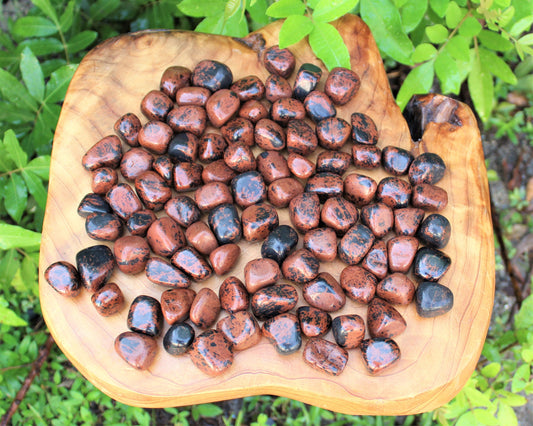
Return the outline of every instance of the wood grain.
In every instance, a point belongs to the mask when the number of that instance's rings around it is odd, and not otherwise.
[[[406,332],[396,339],[402,351],[402,358],[394,367],[375,377],[367,374],[358,350],[351,350],[349,362],[343,374],[334,378],[314,370],[303,363],[302,352],[280,357],[264,337],[259,345],[236,355],[232,369],[217,378],[208,377],[195,368],[187,356],[171,357],[161,347],[154,363],[146,372],[136,371],[120,359],[113,349],[114,338],[126,329],[127,308],[111,318],[99,317],[85,292],[75,299],[62,298],[45,283],[42,273],[50,263],[61,260],[75,263],[76,252],[96,243],[85,234],[84,220],[75,213],[79,201],[90,189],[90,176],[79,163],[86,150],[102,137],[113,133],[113,124],[123,113],[134,112],[141,118],[139,104],[144,94],[158,86],[161,73],[170,65],[181,65],[191,68],[202,59],[211,58],[229,64],[235,79],[251,74],[267,78],[256,51],[231,38],[180,31],[153,31],[124,35],[107,41],[90,52],[80,65],[68,90],[54,140],[48,202],[42,238],[40,292],[43,315],[54,338],[63,351],[84,376],[108,395],[126,404],[148,407],[178,406],[262,394],[282,395],[343,413],[397,415],[427,411],[446,403],[459,391],[471,374],[479,358],[491,315],[494,287],[494,253],[487,180],[479,133],[473,114],[467,106],[440,96],[421,97],[411,109],[426,117],[424,122],[417,117],[413,121],[424,125],[421,143],[412,143],[407,124],[394,102],[378,50],[367,26],[358,18],[348,15],[335,23],[350,49],[352,67],[362,78],[361,90],[351,102],[338,110],[338,115],[348,120],[352,112],[366,112],[376,121],[380,136],[379,146],[396,145],[416,152],[435,151],[445,160],[448,170],[440,185],[449,193],[449,204],[444,213],[452,223],[452,238],[444,250],[453,260],[452,266],[442,281],[455,293],[455,307],[447,315],[433,319],[419,319],[413,305],[399,310],[409,323]],[[116,270],[111,279],[122,288],[128,306],[137,294],[147,294],[158,298],[164,289],[149,282],[143,274],[131,277]],[[242,242],[243,254],[232,274],[242,278],[244,263],[260,256],[260,245]],[[304,62],[321,63],[315,58],[306,42],[290,47],[297,59],[297,68]],[[280,25],[276,22],[259,31],[268,46],[276,43]],[[349,301],[343,310],[334,314],[355,313],[366,316],[365,307]],[[344,265],[338,260],[320,266],[338,278]],[[193,284],[196,289],[207,286],[217,290],[224,277],[215,277],[202,284]],[[280,223],[289,223],[287,211],[280,211]],[[379,179],[385,175],[379,171],[367,174]]]

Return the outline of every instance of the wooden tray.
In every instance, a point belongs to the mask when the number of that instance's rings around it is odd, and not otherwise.
[[[261,394],[273,394],[288,397],[343,413],[397,415],[428,411],[446,403],[459,391],[471,374],[478,360],[490,320],[494,288],[494,254],[487,179],[479,133],[474,116],[467,106],[442,96],[425,96],[411,104],[411,125],[424,134],[421,143],[412,143],[407,123],[394,102],[378,50],[367,26],[358,17],[346,16],[335,23],[350,49],[352,67],[362,78],[361,90],[351,102],[338,110],[338,115],[349,121],[351,113],[357,111],[369,114],[378,126],[381,146],[394,145],[413,150],[415,154],[426,151],[437,152],[445,161],[449,169],[439,185],[449,192],[449,204],[444,213],[452,224],[452,238],[444,251],[453,259],[452,267],[441,281],[455,293],[455,307],[447,315],[433,319],[419,319],[413,305],[399,310],[408,322],[407,330],[396,339],[402,351],[402,358],[395,366],[375,377],[368,374],[362,362],[359,350],[351,350],[348,365],[340,377],[331,377],[312,369],[303,362],[301,351],[288,356],[279,356],[264,337],[258,346],[236,354],[232,368],[217,378],[208,377],[195,368],[187,356],[171,357],[161,348],[149,371],[136,371],[119,358],[113,347],[114,338],[126,329],[127,308],[111,318],[99,317],[85,292],[73,299],[63,298],[47,285],[41,273],[53,262],[63,260],[74,263],[78,250],[99,243],[86,236],[83,219],[76,214],[77,205],[90,188],[90,175],[79,164],[83,155],[98,139],[113,133],[113,123],[124,113],[133,112],[142,117],[139,106],[141,99],[149,90],[158,88],[160,76],[166,67],[179,64],[191,68],[203,58],[216,59],[229,65],[237,79],[254,73],[264,80],[268,76],[259,59],[258,51],[263,41],[269,46],[276,43],[281,24],[273,23],[248,38],[251,48],[233,38],[180,31],[149,31],[125,35],[109,40],[92,50],[81,63],[70,85],[57,128],[53,149],[48,201],[42,238],[40,292],[43,314],[51,333],[62,350],[85,377],[111,397],[126,404],[148,407],[180,406]],[[116,270],[111,278],[123,289],[127,307],[137,294],[147,294],[158,298],[164,289],[149,282],[143,274],[131,277]],[[260,256],[260,244],[242,243],[243,255],[231,274],[242,278],[245,262]],[[315,58],[306,41],[290,47],[297,59],[297,68],[304,62],[321,63]],[[344,309],[334,314],[357,313],[366,318],[366,308],[349,301]],[[331,272],[337,279],[344,265],[336,261],[321,266],[321,270]],[[224,277],[215,277],[202,284],[193,284],[196,289],[207,286],[217,290]],[[280,211],[280,223],[289,223],[287,211]],[[382,172],[366,173],[380,180]]]

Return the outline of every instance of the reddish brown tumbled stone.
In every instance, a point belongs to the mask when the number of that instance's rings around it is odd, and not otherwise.
[[[49,285],[56,291],[62,295],[68,297],[74,297],[79,294],[81,287],[80,277],[75,267],[70,263],[63,261],[59,261],[50,265],[45,271],[44,276]]]
[[[392,365],[400,359],[400,350],[397,344],[391,339],[384,339],[376,338],[374,339],[365,339],[360,345],[364,363],[370,373],[375,374],[379,373]]]
[[[318,139],[313,128],[303,120],[290,120],[287,126],[286,135],[286,145],[288,153],[295,153],[303,156],[307,156],[316,150],[318,143]]]
[[[344,195],[347,200],[353,202],[357,208],[370,203],[373,199],[377,189],[377,183],[370,177],[356,173],[352,173],[345,177],[344,182]]]
[[[316,123],[334,117],[336,114],[336,110],[331,100],[324,92],[317,90],[313,90],[305,97],[304,102],[304,106],[308,116]]]
[[[284,131],[279,124],[274,121],[265,118],[258,121],[255,126],[254,135],[255,144],[264,150],[275,151],[279,151],[285,148],[286,137]],[[279,101],[279,102],[290,99],[286,98]]]
[[[359,215],[355,206],[350,202],[341,197],[333,197],[327,199],[324,204],[321,211],[321,219],[324,224],[340,235],[344,234],[347,230],[357,222]]]
[[[190,105],[175,106],[168,114],[166,119],[167,123],[175,133],[184,132],[189,132],[197,136],[201,136],[206,127],[207,119],[206,111],[203,107]]]
[[[298,154],[294,153],[289,153],[287,160],[287,164],[290,171],[296,177],[302,179],[307,179],[315,173],[316,168],[315,164],[308,159]]]
[[[351,132],[351,127],[346,121],[339,117],[332,117],[318,122],[316,127],[316,131],[319,143],[324,148],[332,150],[338,150],[342,148],[350,136]]]
[[[289,213],[290,219],[293,225],[299,232],[304,233],[311,229],[318,227],[320,220],[320,202],[317,195],[309,192],[305,192],[299,195],[298,195],[291,200],[289,204]]]
[[[133,148],[124,153],[120,165],[120,172],[125,179],[132,181],[145,172],[151,170],[154,159],[150,153],[141,148]]]
[[[222,309],[232,313],[240,311],[245,311],[248,309],[249,301],[249,295],[242,281],[236,277],[230,276],[223,281],[219,289],[219,297]]]
[[[351,158],[350,154],[345,152],[331,151],[322,151],[318,156],[316,160],[316,169],[317,173],[327,172],[334,173],[339,175],[343,175],[347,170],[351,163]]]
[[[205,166],[202,172],[202,179],[204,183],[215,182],[229,183],[236,175],[236,172],[229,167],[222,158],[221,160],[217,160]]]
[[[388,146],[382,149],[382,160],[383,168],[389,173],[398,176],[407,174],[411,163],[414,157],[410,152],[404,149],[394,146]]]
[[[374,121],[371,117],[363,113],[356,113],[351,114],[352,134],[353,143],[371,145],[376,145],[378,141],[378,131]]]
[[[376,290],[376,293],[378,297],[387,301],[392,304],[407,305],[413,300],[415,293],[415,285],[406,275],[397,272],[388,276],[378,283]]]
[[[199,209],[203,212],[207,212],[220,204],[231,203],[234,201],[228,186],[226,184],[219,182],[208,182],[196,190],[194,197],[195,201]]]
[[[115,241],[114,248],[114,253],[118,268],[124,273],[129,274],[136,274],[144,271],[147,262],[150,256],[150,249],[145,239],[138,236],[124,236]]]
[[[184,105],[205,106],[208,100],[212,93],[207,89],[202,87],[191,86],[189,87],[184,87],[177,90],[176,95],[176,105]]]
[[[172,180],[173,163],[167,155],[163,155],[158,157],[153,161],[152,166],[155,171],[168,183],[170,184]]]
[[[139,370],[144,370],[148,369],[157,355],[158,345],[155,338],[135,332],[125,332],[116,337],[114,345],[115,350],[120,357],[133,367]]]
[[[138,140],[140,145],[150,151],[157,154],[164,154],[167,150],[169,144],[173,134],[171,127],[165,123],[160,121],[150,121],[143,126],[138,135]]]
[[[195,339],[188,353],[193,364],[204,373],[210,376],[218,376],[231,367],[233,360],[233,353],[230,342],[224,337],[223,333],[216,330],[206,330]]]
[[[209,121],[216,127],[221,127],[231,119],[237,112],[240,106],[240,101],[236,94],[230,90],[226,89],[221,89],[212,94],[208,100],[205,107]]]
[[[143,209],[142,203],[131,187],[127,184],[119,183],[108,192],[106,196],[106,200],[114,211],[121,219],[126,220],[134,213]]]
[[[304,193],[304,188],[302,184],[297,179],[291,178],[283,178],[275,181],[270,184],[268,188],[268,199],[271,204],[276,207],[280,208],[287,207],[292,199],[298,195]]]
[[[200,328],[208,328],[215,324],[221,308],[218,296],[214,291],[209,288],[205,287],[198,291],[192,303],[189,313],[189,317],[190,321]]]
[[[142,112],[149,120],[156,121],[160,121],[164,122],[168,113],[173,107],[173,103],[171,99],[164,93],[158,90],[153,90],[148,92],[142,100],[140,107]]]
[[[239,142],[244,144],[248,146],[254,146],[254,126],[251,121],[240,117],[238,117],[227,122],[221,129],[222,134],[229,145]]]
[[[251,295],[262,288],[275,283],[281,278],[281,272],[279,266],[274,260],[265,258],[248,261],[244,269],[244,282],[247,290]]]
[[[353,349],[358,347],[363,340],[365,335],[365,324],[363,318],[355,314],[351,314],[349,315],[342,315],[333,319],[332,324],[332,330],[335,341],[340,346],[347,349]]]
[[[102,195],[106,194],[112,187],[118,183],[118,175],[116,170],[106,167],[95,169],[92,173],[91,189],[95,193]]]
[[[352,265],[354,266],[349,266],[343,269],[340,276],[340,285],[345,291],[348,297],[357,302],[367,304],[372,300],[376,292],[377,278],[371,273],[360,266]]]
[[[200,253],[204,255],[209,255],[212,251],[218,247],[218,243],[213,233],[206,223],[202,221],[198,221],[188,226],[185,232],[185,236],[188,244],[194,248]]]
[[[406,321],[398,311],[391,305],[387,302],[377,297],[372,300],[368,306],[367,317],[367,325],[370,336],[381,338],[393,338],[402,333],[406,327]]]
[[[235,202],[239,207],[244,208],[265,200],[267,196],[267,188],[260,173],[254,170],[242,173],[236,176],[231,183],[231,187]]]
[[[135,185],[136,191],[146,208],[156,211],[162,210],[166,202],[171,198],[172,194],[171,188],[167,183],[160,175],[153,171],[146,171],[135,179]]]
[[[413,160],[409,169],[409,180],[413,185],[422,184],[424,183],[434,185],[442,179],[446,170],[446,167],[441,157],[434,153],[425,152],[421,154]]]
[[[176,288],[186,288],[190,286],[190,280],[188,276],[180,270],[176,268],[166,260],[152,256],[148,261],[145,268],[146,277],[152,282],[162,286]]]
[[[117,168],[122,158],[122,146],[119,138],[114,135],[110,135],[103,138],[92,146],[85,154],[82,159],[82,164],[85,169],[89,171],[93,171],[102,167]]]
[[[251,299],[251,308],[254,315],[258,320],[262,321],[275,316],[289,311],[295,307],[298,301],[298,293],[292,285],[288,284],[278,284],[274,285],[270,285],[260,289],[254,293]]]
[[[220,89],[226,89],[231,86],[233,79],[233,74],[228,66],[218,61],[206,59],[199,62],[194,68],[191,77],[191,81],[194,86],[198,86],[206,88],[213,92],[220,91]]]
[[[284,260],[281,268],[283,275],[287,280],[301,284],[303,284],[314,279],[318,275],[320,263],[318,259],[308,250],[302,248],[288,255],[286,259]]]
[[[79,204],[77,210],[78,215],[82,217],[86,217],[93,213],[112,213],[112,209],[104,198],[104,197],[94,193],[87,193],[83,198]]]
[[[317,337],[322,336],[328,332],[331,326],[332,320],[330,314],[324,311],[311,306],[300,306],[297,310],[298,317],[302,333],[308,337]]]
[[[352,154],[353,162],[356,168],[373,169],[379,167],[381,163],[381,149],[374,145],[368,145],[364,144],[354,143],[352,149]]]
[[[263,334],[274,346],[280,355],[288,355],[295,352],[300,349],[302,342],[301,332],[297,316],[291,313],[283,313],[267,320],[263,323]]]
[[[343,348],[325,339],[315,337],[308,340],[304,348],[303,353],[304,361],[313,368],[333,376],[338,376],[343,372],[348,360],[348,352]]]
[[[279,151],[262,151],[257,157],[257,169],[261,174],[266,184],[270,184],[278,179],[287,178],[291,176],[287,161]]]
[[[374,203],[361,207],[361,219],[364,224],[369,227],[377,238],[381,238],[391,231],[393,226],[394,216],[393,211],[390,207],[383,203]]]
[[[174,189],[178,192],[185,192],[199,188],[202,184],[202,176],[203,168],[200,164],[184,162],[182,162],[175,165],[173,171],[173,177]]]
[[[388,269],[388,265],[387,248],[385,242],[381,240],[376,240],[370,249],[361,263],[361,266],[366,269],[374,275],[380,279],[386,276]]]
[[[314,279],[305,283],[302,289],[303,297],[309,305],[327,312],[334,312],[340,309],[345,305],[346,297],[341,287],[335,278],[330,274],[326,272],[321,273]]]
[[[428,246],[438,248],[440,249],[445,247],[448,243],[451,235],[451,225],[449,221],[445,216],[436,213],[430,215],[424,219],[419,228],[416,236],[421,240],[422,243]]]
[[[153,223],[148,230],[146,238],[153,252],[158,255],[166,257],[170,257],[180,248],[186,245],[186,240],[183,232],[179,225],[174,220],[169,217],[162,217],[153,222]]]
[[[261,329],[254,317],[248,311],[237,311],[239,312],[231,313],[217,322],[216,329],[222,333],[231,344],[233,350],[238,351],[247,349],[257,344],[261,339]]]
[[[293,97],[302,101],[304,100],[307,95],[315,89],[321,77],[322,73],[321,68],[314,64],[308,63],[303,63],[300,67],[297,73],[293,86]]]
[[[189,318],[189,312],[196,294],[194,290],[186,288],[178,288],[174,289],[170,289],[161,293],[161,308],[164,318],[169,325],[184,321]]]
[[[91,296],[91,302],[99,314],[105,317],[113,315],[119,312],[124,307],[124,297],[122,292],[116,283],[110,282],[105,284]]]
[[[414,207],[423,209],[429,211],[441,211],[448,205],[448,196],[445,189],[429,184],[418,184],[413,187],[412,191],[411,202]]]
[[[343,180],[338,174],[326,172],[318,173],[308,179],[304,190],[309,193],[313,193],[317,194],[321,202],[325,202],[328,198],[341,196],[343,192]]]
[[[253,242],[261,241],[268,237],[271,231],[279,225],[279,217],[276,209],[265,203],[261,202],[247,207],[242,213],[241,218],[243,235],[245,240]]]
[[[292,98],[287,97],[285,98],[281,98],[273,102],[271,108],[270,112],[272,119],[276,122],[281,123],[285,125],[292,119],[296,119],[301,120],[305,118],[306,112],[303,104],[299,100]]]
[[[119,118],[114,125],[114,129],[117,134],[124,142],[133,147],[138,146],[138,133],[142,127],[141,123],[139,119],[135,114],[131,113],[127,113]]]
[[[405,273],[408,271],[412,264],[418,248],[418,241],[415,237],[405,236],[399,236],[389,240],[387,244],[389,264],[389,268],[391,272],[401,272]]]
[[[238,114],[240,118],[241,117],[249,120],[253,123],[257,123],[260,120],[268,117],[268,111],[266,107],[260,102],[256,100],[250,100],[242,104]]]
[[[189,197],[185,195],[178,195],[168,201],[165,205],[165,213],[182,227],[187,227],[191,224],[199,220],[201,213],[195,202]]]
[[[288,81],[284,78],[275,74],[271,74],[265,82],[265,96],[268,101],[273,102],[281,98],[286,98],[291,97],[292,93],[292,89]]]
[[[123,224],[117,215],[109,213],[93,213],[86,217],[85,228],[88,236],[93,239],[103,241],[114,241],[122,235],[123,228]]]
[[[163,327],[163,318],[160,304],[158,300],[150,296],[144,295],[138,295],[133,301],[129,309],[127,319],[127,326],[132,331],[142,333],[154,337],[159,335]]]
[[[376,200],[385,204],[394,209],[407,207],[411,196],[411,186],[408,182],[397,177],[387,177],[382,179],[378,185],[376,192]]]
[[[338,247],[339,258],[344,262],[350,265],[355,265],[361,261],[370,249],[375,239],[374,236],[369,228],[362,224],[357,224],[348,230],[341,240]]]
[[[185,67],[181,66],[171,66],[166,69],[163,73],[160,82],[160,90],[172,99],[175,99],[176,93],[180,88],[189,86],[191,74],[191,70]]]
[[[227,147],[224,153],[224,161],[228,167],[235,171],[239,173],[255,170],[256,168],[256,161],[253,153],[250,147],[245,144],[241,143],[234,143]]]
[[[216,275],[223,275],[230,271],[233,267],[237,261],[240,255],[241,251],[240,247],[236,244],[230,243],[218,247],[211,252],[209,256],[209,260],[212,267]]]
[[[233,83],[230,89],[237,94],[241,102],[245,102],[251,100],[259,100],[263,98],[265,92],[265,88],[263,83],[260,78],[254,75],[249,75],[242,78]]]
[[[394,231],[400,236],[414,236],[416,233],[421,222],[424,217],[424,211],[421,209],[406,207],[407,208],[398,209],[394,210]]]
[[[319,261],[332,261],[336,258],[337,252],[337,239],[334,230],[327,228],[316,228],[310,230],[305,233],[303,241],[303,246],[313,254]]]
[[[188,247],[183,247],[175,252],[171,260],[172,264],[192,277],[195,281],[202,281],[208,279],[212,274],[212,270],[207,262],[194,248]]]
[[[287,78],[291,75],[294,69],[295,65],[295,57],[289,49],[280,49],[278,45],[274,45],[267,49],[264,53],[263,59],[263,63],[265,67],[270,73],[278,75]]]
[[[227,143],[223,136],[217,133],[211,132],[204,134],[201,139],[198,150],[198,157],[200,161],[205,162],[209,162],[217,160],[223,159],[224,151],[227,147]]]
[[[326,93],[336,105],[344,105],[352,99],[358,91],[360,86],[360,78],[354,71],[340,67],[335,67],[330,72],[326,80],[324,90]]]

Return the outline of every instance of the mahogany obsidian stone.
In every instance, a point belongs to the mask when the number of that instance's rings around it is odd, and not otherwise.
[[[371,145],[376,145],[378,141],[378,131],[374,121],[371,117],[363,113],[356,112],[351,115],[352,133],[352,138],[355,143]]]
[[[182,132],[176,134],[169,143],[167,153],[172,162],[176,163],[179,162],[191,162],[196,161],[198,153],[199,142],[197,136],[188,132]]]
[[[295,57],[289,49],[280,49],[278,45],[274,45],[266,50],[264,54],[263,61],[264,66],[270,73],[278,75],[284,78],[288,78],[292,73],[294,69],[295,65]]]
[[[77,211],[80,216],[85,217],[93,213],[111,213],[112,211],[111,207],[103,197],[95,193],[89,193],[84,196],[79,205]]]
[[[297,316],[291,313],[284,313],[269,319],[263,323],[263,333],[274,346],[278,352],[283,355],[287,355],[295,352],[300,349],[302,342],[301,330],[299,324]]]
[[[292,249],[297,245],[299,237],[297,232],[291,227],[287,225],[280,225],[271,232],[263,243],[261,249],[261,257],[268,258],[275,260],[279,264],[281,264],[289,254]]]
[[[302,289],[303,296],[305,300],[309,305],[327,312],[333,312],[339,310],[345,305],[346,299],[345,293],[334,277],[330,274],[326,272],[322,272],[314,279],[305,283]]]
[[[190,280],[188,276],[180,270],[176,268],[167,261],[157,257],[153,257],[148,260],[145,269],[147,278],[153,283],[167,287],[178,288],[185,288],[190,286]]]
[[[161,309],[160,302],[156,299],[150,296],[144,295],[138,295],[131,304],[128,314],[127,321],[128,328],[133,331],[145,334],[154,337],[159,335],[163,327],[163,315]]]
[[[71,263],[60,261],[52,264],[46,269],[44,275],[46,280],[50,286],[59,293],[68,297],[74,297],[78,295],[81,289],[79,273]]]
[[[426,245],[440,249],[446,246],[449,240],[451,232],[451,227],[450,223],[446,217],[439,214],[432,214],[424,219],[417,232],[418,238]]]
[[[236,176],[231,183],[231,187],[235,202],[241,207],[244,208],[265,200],[267,196],[267,188],[260,173],[256,171],[247,171]]]
[[[298,294],[295,288],[289,284],[278,284],[262,288],[255,293],[251,300],[251,306],[253,314],[258,320],[262,321],[275,316],[289,311],[296,306],[298,299]]]
[[[293,97],[301,101],[303,101],[310,92],[314,90],[318,83],[320,79],[322,74],[322,70],[317,66],[313,64],[309,63],[305,63],[301,65],[296,77],[293,88]]]
[[[304,101],[305,110],[310,118],[316,123],[329,118],[335,117],[336,113],[336,110],[330,98],[324,93],[318,90],[314,90],[307,95]]]
[[[341,240],[338,247],[339,258],[344,262],[350,265],[354,265],[360,262],[370,249],[375,239],[374,235],[370,229],[364,225],[360,224],[357,224],[348,230]]]
[[[409,168],[409,180],[414,185],[424,183],[431,184],[433,185],[439,182],[443,177],[446,170],[446,167],[444,162],[440,156],[434,153],[425,152],[414,159]]]
[[[226,89],[230,87],[233,81],[233,74],[228,66],[220,62],[212,60],[203,60],[196,65],[192,73],[191,80],[194,86],[197,86],[209,89],[212,92],[222,89]]]
[[[305,186],[305,192],[317,194],[321,202],[325,202],[328,198],[333,197],[341,196],[343,192],[343,180],[338,174],[326,172],[316,174],[308,180]]]
[[[315,337],[310,339],[305,345],[303,353],[304,361],[313,368],[331,375],[336,376],[340,375],[343,371],[348,361],[348,352],[343,348],[331,342],[324,339]]]
[[[321,336],[327,333],[331,327],[332,321],[330,314],[326,312],[311,306],[301,306],[297,309],[297,313],[302,333],[308,337],[316,337]]]
[[[317,173],[328,172],[337,174],[342,175],[346,172],[352,161],[352,158],[350,154],[345,152],[331,151],[324,151],[318,155],[316,162],[316,169]]]
[[[115,214],[107,213],[93,213],[86,218],[85,227],[87,235],[95,240],[108,241],[114,241],[122,235],[123,227],[123,223]]]
[[[113,315],[121,310],[124,304],[124,297],[122,292],[116,283],[109,282],[105,284],[91,296],[91,301],[99,314],[105,317]]]
[[[417,312],[421,317],[430,318],[442,315],[448,312],[453,307],[454,299],[452,291],[448,288],[438,283],[424,281],[419,284],[415,296],[415,300]]]
[[[304,284],[313,279],[318,275],[320,264],[319,260],[308,250],[302,248],[289,255],[284,261],[282,265],[282,271],[283,275],[286,279],[300,284]]]
[[[249,301],[249,295],[243,283],[237,278],[233,276],[230,276],[223,281],[219,289],[219,297],[221,305],[221,308],[231,313],[234,313],[240,311],[245,311],[248,309]]]
[[[181,226],[186,228],[200,219],[201,213],[195,201],[186,195],[178,195],[168,201],[165,205],[165,210],[166,214]]]
[[[362,341],[360,347],[364,363],[370,373],[375,374],[380,372],[393,364],[400,359],[401,356],[399,347],[394,340],[386,338],[376,338],[372,339],[367,339]]]
[[[207,261],[192,247],[183,247],[175,252],[171,260],[174,265],[197,281],[202,281],[207,279],[211,276],[213,271]]]
[[[216,329],[223,333],[226,338],[231,344],[234,351],[244,350],[260,342],[261,336],[261,328],[251,313],[244,311],[237,311],[239,312],[231,313],[217,322]]]
[[[349,102],[355,95],[359,89],[360,85],[360,78],[355,72],[345,68],[339,67],[335,67],[330,72],[326,80],[324,91],[332,100],[336,105],[343,105]]]
[[[246,208],[242,213],[241,218],[243,235],[246,240],[252,242],[265,240],[270,233],[274,229],[279,226],[279,217],[276,209],[268,204],[261,202]]]
[[[120,334],[115,340],[114,346],[118,355],[134,368],[141,370],[145,370],[151,365],[157,354],[158,346],[156,339],[147,335],[129,331]]]
[[[410,183],[397,177],[387,177],[382,179],[378,185],[376,192],[376,200],[385,204],[394,209],[408,207],[412,189]]]
[[[230,204],[222,204],[210,211],[208,217],[208,222],[219,243],[220,244],[235,243],[239,241],[242,235],[241,224],[237,211],[234,205]]]
[[[190,358],[194,365],[204,373],[211,376],[216,376],[221,374],[225,371],[230,368],[233,362],[233,351],[230,342],[225,338],[224,334],[216,330],[210,329],[200,334],[193,343],[189,352]]]
[[[126,228],[132,235],[145,236],[148,230],[151,225],[156,219],[154,212],[150,210],[142,210],[132,214],[128,219],[126,223]]]
[[[175,323],[167,331],[163,339],[163,347],[171,355],[181,355],[188,351],[194,340],[195,333],[193,328],[188,323]]]
[[[116,264],[113,254],[110,248],[104,245],[96,245],[85,248],[77,253],[76,258],[77,269],[79,273],[82,285],[90,292],[93,293],[102,285],[106,282],[111,275]]]
[[[235,82],[230,88],[234,92],[236,93],[242,103],[251,100],[259,100],[263,98],[265,91],[265,87],[263,83],[260,78],[254,75],[250,75],[242,78]]]
[[[397,176],[407,174],[412,161],[414,157],[410,152],[404,149],[398,147],[392,146],[388,146],[382,149],[382,164],[384,169],[389,173]]]
[[[349,315],[341,315],[334,318],[332,322],[332,330],[334,338],[337,344],[343,348],[352,349],[358,347],[364,338],[365,334],[365,324],[363,318],[355,314],[351,314]]]
[[[444,253],[436,249],[428,247],[422,247],[416,253],[413,264],[414,266],[414,276],[422,280],[436,282],[446,273],[451,263],[451,259]]]

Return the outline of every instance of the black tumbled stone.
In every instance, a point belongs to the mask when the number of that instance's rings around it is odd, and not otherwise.
[[[210,227],[220,245],[221,244],[235,243],[239,241],[242,235],[241,222],[237,210],[233,204],[223,204],[216,207],[209,212],[208,221]]]
[[[84,249],[77,253],[76,258],[77,269],[82,283],[85,288],[92,293],[94,292],[106,282],[113,272],[116,262],[113,254],[110,248],[104,245],[95,245]]]
[[[167,331],[163,339],[163,347],[170,355],[181,355],[185,353],[193,343],[195,335],[194,329],[188,323],[175,323]]]
[[[415,302],[417,311],[420,316],[426,318],[430,318],[442,315],[450,311],[453,306],[454,300],[452,291],[448,288],[438,283],[424,281],[419,284],[415,296]]]
[[[264,258],[269,258],[274,260],[279,264],[281,264],[289,254],[292,249],[297,245],[299,237],[297,232],[291,227],[287,225],[281,225],[272,231],[263,243],[261,250],[261,256]]]
[[[303,101],[310,92],[314,90],[318,83],[321,77],[322,73],[321,69],[317,66],[313,64],[309,63],[305,63],[301,65],[296,77],[293,89],[293,97],[301,101]]]
[[[77,211],[80,216],[85,217],[93,213],[112,213],[112,209],[105,199],[101,196],[95,193],[90,193],[85,195],[78,207]]]
[[[451,263],[451,259],[444,253],[436,249],[428,247],[422,247],[416,253],[413,264],[414,266],[414,276],[422,280],[436,282],[446,273]]]
[[[446,246],[449,240],[451,232],[451,225],[449,221],[445,216],[438,214],[431,214],[424,219],[417,232],[417,235],[420,241],[426,245],[440,249]]]

